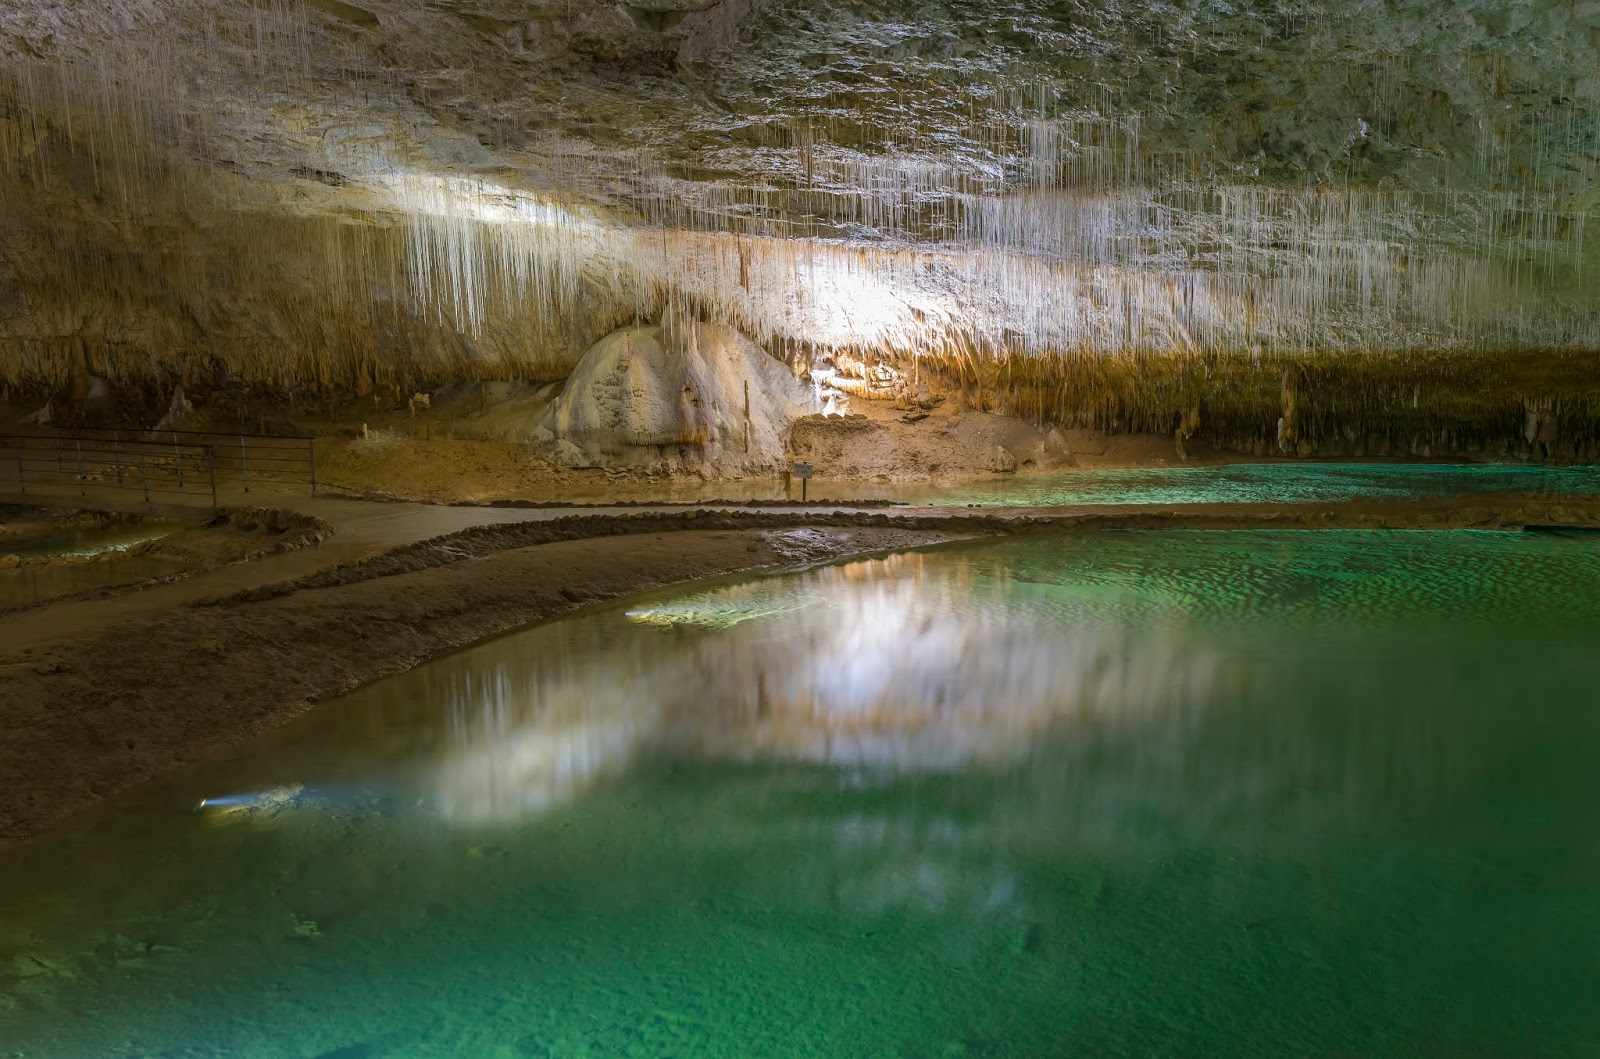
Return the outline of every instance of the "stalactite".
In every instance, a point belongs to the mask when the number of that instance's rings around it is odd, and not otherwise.
[[[61,381],[65,369],[42,336],[79,335],[90,318],[108,330],[96,347],[107,375],[214,370],[288,389],[310,379],[322,388],[462,377],[556,376],[601,326],[654,317],[667,302],[683,300],[769,344],[786,341],[951,366],[978,389],[999,392],[985,364],[1002,351],[1056,364],[1095,356],[1120,365],[1140,356],[1402,354],[1408,350],[1600,347],[1600,310],[1586,280],[1585,211],[1551,187],[1519,178],[1501,140],[1485,132],[1460,185],[1436,191],[1327,183],[1273,186],[1219,168],[1214,158],[1153,153],[1142,117],[1108,89],[1093,94],[999,74],[973,82],[961,116],[953,105],[934,148],[921,128],[859,112],[835,98],[766,120],[750,153],[767,168],[761,181],[697,179],[641,149],[530,142],[510,168],[480,144],[438,146],[435,156],[460,155],[448,168],[389,143],[393,126],[318,118],[332,83],[352,92],[348,70],[363,70],[359,91],[418,124],[426,118],[407,93],[429,90],[392,74],[298,0],[276,0],[219,11],[200,51],[137,32],[96,52],[20,63],[0,77],[0,194],[40,212],[0,223],[60,250],[31,264],[25,285],[49,296],[21,333],[0,332],[0,381]],[[228,157],[229,122],[272,131],[291,167]],[[426,35],[426,6],[373,0],[390,40]],[[1588,137],[1569,109],[1536,114],[1529,133],[1535,143]]]

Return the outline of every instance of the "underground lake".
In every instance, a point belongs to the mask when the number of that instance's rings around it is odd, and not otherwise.
[[[234,755],[155,781],[0,856],[0,1053],[30,1056],[527,1056],[1576,1055],[1600,1041],[1600,855],[1591,816],[1600,788],[1600,538],[1574,534],[1449,531],[1159,531],[1040,535],[952,545],[640,595],[480,644],[317,707]]]

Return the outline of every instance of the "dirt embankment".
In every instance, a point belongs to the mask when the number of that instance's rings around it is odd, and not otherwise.
[[[237,561],[250,561],[320,543],[333,534],[333,526],[321,519],[288,509],[252,507],[229,507],[222,510],[198,527],[139,546],[139,554],[184,560],[193,571]]]

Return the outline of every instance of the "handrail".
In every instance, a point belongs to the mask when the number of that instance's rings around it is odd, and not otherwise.
[[[256,440],[307,441],[315,440],[313,435],[252,433],[245,431],[209,431],[169,428],[111,427],[85,426],[54,428],[68,435],[95,433],[123,433],[147,435],[183,435],[234,438],[240,436]]]
[[[152,494],[189,492],[196,488],[209,488],[214,507],[218,502],[219,482],[236,480],[244,492],[251,492],[252,482],[308,483],[313,496],[317,491],[314,438],[194,431],[139,431],[146,436],[133,439],[116,435],[134,432],[115,428],[88,428],[79,431],[21,435],[0,435],[0,483],[10,476],[24,494],[29,484],[76,484],[84,497],[91,482],[102,488],[139,489],[149,504]]]

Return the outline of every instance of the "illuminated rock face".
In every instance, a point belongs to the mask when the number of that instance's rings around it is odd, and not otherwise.
[[[596,340],[679,299],[757,340],[945,359],[1020,353],[1301,355],[1306,353],[1600,346],[1594,240],[1584,234],[1600,185],[1600,8],[1560,0],[1506,3],[1047,3],[1037,0],[942,5],[900,0],[660,0],[625,6],[590,0],[280,0],[251,6],[212,0],[17,0],[0,17],[0,380],[58,384],[74,364],[115,382],[176,374],[193,387],[247,379],[282,387],[398,391],[455,378],[561,378]]]
[[[662,326],[625,329],[605,338],[584,355],[545,418],[542,434],[550,439],[558,463],[577,467],[620,465],[718,472],[771,469],[783,463],[787,430],[793,420],[818,408],[815,400],[783,365],[734,330],[671,312]]]

